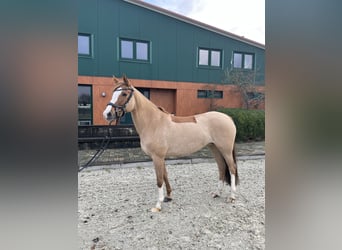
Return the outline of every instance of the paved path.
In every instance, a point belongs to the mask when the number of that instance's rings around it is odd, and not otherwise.
[[[120,149],[109,149],[105,150],[103,154],[93,163],[91,169],[106,168],[113,168],[124,165],[126,166],[135,165],[134,163],[140,162],[144,162],[149,165],[151,160],[140,148],[122,148]],[[236,154],[238,159],[248,158],[253,157],[253,158],[265,155],[265,141],[259,141],[261,142],[236,143]],[[210,151],[206,146],[205,148],[189,156],[180,158],[170,158],[167,160],[167,164],[174,164],[195,163],[204,161],[209,162],[214,161],[214,160]],[[91,158],[96,152],[96,150],[79,150],[78,153],[78,162],[79,166],[84,166]]]

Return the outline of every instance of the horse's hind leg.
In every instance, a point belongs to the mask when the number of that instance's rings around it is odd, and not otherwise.
[[[228,178],[230,177],[231,194],[229,198],[230,203],[231,202],[234,202],[236,198],[235,199],[236,187],[237,183],[238,185],[239,180],[236,162],[235,154],[235,150],[234,148],[227,154],[223,154],[225,160],[228,166],[229,173],[228,171],[227,174],[229,174]]]
[[[226,165],[225,160],[220,152],[214,144],[209,144],[208,147],[211,151],[213,155],[218,166],[219,174],[219,180],[218,184],[217,191],[212,193],[212,197],[215,198],[221,196],[223,190],[225,179],[225,174],[227,166]]]
[[[166,188],[166,197],[164,198],[164,202],[168,202],[172,200],[171,193],[171,187],[169,183],[168,176],[165,164],[164,163],[164,168],[163,175]]]

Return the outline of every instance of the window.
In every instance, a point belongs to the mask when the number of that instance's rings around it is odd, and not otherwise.
[[[247,69],[252,70],[254,67],[254,54],[251,53],[235,52],[233,54],[233,67],[237,69]]]
[[[221,63],[221,55],[220,51],[211,51],[211,66],[215,66],[219,67]]]
[[[223,91],[214,91],[213,94],[213,98],[223,98]]]
[[[247,69],[253,69],[253,55],[249,54],[245,54],[244,59],[244,68]]]
[[[78,34],[78,54],[81,55],[87,56],[91,56],[91,35],[87,34]]]
[[[133,42],[131,41],[121,41],[121,58],[129,59],[133,59]]]
[[[120,59],[126,60],[139,61],[143,61],[147,62],[150,61],[149,54],[150,54],[149,45],[150,43],[146,41],[142,41],[127,39],[120,39]]]
[[[137,87],[137,90],[141,92],[147,99],[150,99],[150,89],[146,88],[141,88]]]
[[[234,64],[234,68],[241,68],[242,62],[242,54],[240,53],[234,53],[234,62],[233,60]]]
[[[223,91],[209,90],[198,90],[197,95],[198,98],[223,98]]]
[[[78,124],[81,125],[91,125],[92,123],[92,89],[91,85],[78,85]]]
[[[213,49],[199,48],[198,53],[198,64],[199,66],[216,67],[221,67],[221,56],[222,52],[221,50]]]
[[[209,52],[208,50],[200,49],[199,52],[199,65],[209,65]]]
[[[253,100],[264,100],[265,98],[265,94],[261,92],[247,92],[247,95],[248,99]]]
[[[139,60],[148,60],[148,44],[146,43],[141,42],[137,42],[136,45],[136,58]]]
[[[200,98],[206,98],[207,96],[207,91],[205,90],[198,90],[197,97]]]

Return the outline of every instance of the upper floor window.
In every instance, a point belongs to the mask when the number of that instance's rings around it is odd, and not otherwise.
[[[149,57],[150,51],[150,44],[148,41],[144,41],[128,39],[120,39],[120,59],[129,60],[139,61],[143,61],[147,62],[150,61],[150,55]]]
[[[201,66],[217,67],[221,67],[221,65],[222,51],[217,49],[211,49],[203,48],[199,48],[198,53],[198,65]]]
[[[254,54],[250,53],[238,52],[234,52],[233,55],[233,67],[239,69],[248,69],[252,70],[254,67]]]
[[[79,33],[78,36],[78,54],[80,55],[91,56],[91,49],[92,51],[91,42],[91,35],[89,34],[83,34]]]

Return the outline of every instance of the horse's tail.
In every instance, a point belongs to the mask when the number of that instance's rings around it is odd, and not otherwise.
[[[238,185],[239,183],[239,179],[236,160],[235,148],[235,144],[232,151],[232,153],[234,162],[235,166],[234,165],[235,171],[235,184]],[[225,180],[229,186],[230,184],[231,186],[231,176],[227,162],[225,161]]]

